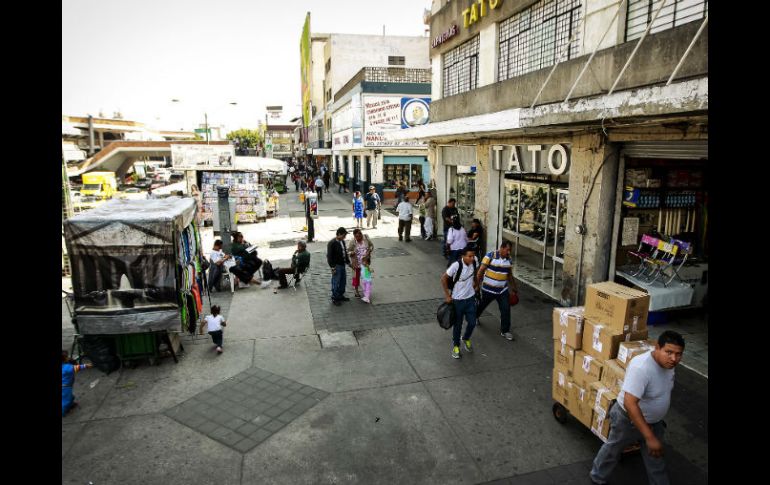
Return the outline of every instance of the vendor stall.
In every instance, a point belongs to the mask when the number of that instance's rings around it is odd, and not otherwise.
[[[95,209],[64,221],[65,239],[72,266],[72,281],[74,296],[74,311],[79,335],[121,336],[176,331],[193,332],[202,309],[203,279],[201,269],[201,253],[200,236],[195,223],[195,201],[191,198],[173,197],[162,199],[136,200],[112,200]],[[118,338],[118,348],[128,348],[127,342]]]

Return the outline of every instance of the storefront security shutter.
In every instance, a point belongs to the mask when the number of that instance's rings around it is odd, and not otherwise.
[[[476,149],[476,145],[464,145],[460,146],[440,146],[440,163],[446,166],[469,165],[477,165]]]
[[[695,159],[708,159],[708,141],[693,141],[661,142],[638,142],[626,143],[623,145],[622,154],[627,157],[634,158]]]

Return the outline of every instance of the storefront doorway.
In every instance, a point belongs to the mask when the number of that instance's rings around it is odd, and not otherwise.
[[[456,198],[456,206],[460,215],[461,221],[464,227],[469,228],[474,217],[475,209],[475,195],[476,165],[458,165],[449,167],[449,198]]]

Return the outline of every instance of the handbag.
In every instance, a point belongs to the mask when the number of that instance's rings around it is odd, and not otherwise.
[[[519,301],[518,293],[516,292],[511,292],[513,293],[509,293],[509,305],[511,306],[515,306]]]
[[[442,302],[439,306],[437,310],[437,319],[440,326],[445,330],[453,327],[455,319],[455,310],[454,305],[450,303]]]

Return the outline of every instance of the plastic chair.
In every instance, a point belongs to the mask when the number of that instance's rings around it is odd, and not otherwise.
[[[628,251],[628,254],[639,259],[639,264],[637,270],[630,275],[635,277],[641,274],[646,268],[646,259],[651,257],[653,253],[657,250],[659,239],[649,235],[644,234],[636,251]]]

